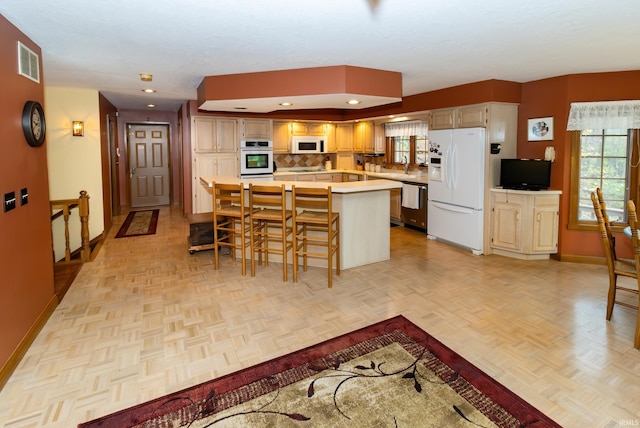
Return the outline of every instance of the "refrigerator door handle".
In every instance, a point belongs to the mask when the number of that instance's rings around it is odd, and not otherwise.
[[[452,186],[452,179],[451,175],[452,171],[451,172],[452,164],[452,147],[448,145],[446,155],[446,168],[445,173],[447,188],[451,188]]]
[[[457,146],[455,143],[452,148],[452,158],[451,162],[452,166],[451,180],[452,186],[453,189],[457,188],[458,182],[458,165]]]
[[[447,211],[466,214],[476,211],[475,210],[448,204],[444,204],[437,202],[431,202],[433,203],[433,207],[441,209]]]

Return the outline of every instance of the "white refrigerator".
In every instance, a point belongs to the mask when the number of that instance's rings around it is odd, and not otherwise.
[[[429,171],[427,232],[430,237],[456,244],[468,248],[475,254],[483,254],[483,217],[485,185],[485,128],[463,128],[447,130],[429,130]]]

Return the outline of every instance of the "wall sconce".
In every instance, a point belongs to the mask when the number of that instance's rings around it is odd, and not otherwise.
[[[82,121],[73,121],[72,124],[72,135],[75,136],[83,136],[84,134],[84,122]]]

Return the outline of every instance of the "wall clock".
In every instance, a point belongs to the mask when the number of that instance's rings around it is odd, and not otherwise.
[[[22,120],[22,126],[25,137],[29,145],[33,147],[41,146],[44,143],[46,127],[44,113],[42,106],[36,101],[27,101],[23,109]]]

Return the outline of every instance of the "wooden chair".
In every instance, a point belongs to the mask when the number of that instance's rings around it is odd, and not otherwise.
[[[340,275],[340,222],[339,213],[332,212],[332,198],[331,187],[325,188],[307,188],[292,186],[292,195],[293,227],[294,231],[293,240],[293,282],[297,282],[297,274],[300,255],[303,259],[303,269],[307,272],[308,257],[327,258],[328,270],[328,287],[332,288],[333,266],[333,259],[335,255],[336,275]],[[322,252],[317,250],[318,247],[325,247],[328,251]],[[304,210],[298,213],[299,208]]]
[[[631,233],[632,246],[634,254],[634,258],[636,269],[636,281],[640,277],[640,239],[638,235],[638,224],[635,203],[631,200],[627,202],[629,225],[630,225]],[[634,346],[636,349],[640,349],[640,296],[639,292],[640,286],[640,281],[637,281],[638,289],[633,289],[620,287],[619,286],[615,288],[633,293],[637,296],[638,301],[637,305],[628,304],[623,302],[614,302],[621,305],[633,308],[639,311],[638,312],[634,337]]]
[[[219,258],[220,246],[227,246],[231,248],[232,259],[236,261],[236,250],[240,249],[241,254],[242,276],[246,276],[246,249],[250,247],[250,224],[247,218],[250,214],[245,208],[245,195],[243,183],[237,184],[222,184],[213,182],[212,186],[213,202],[214,267],[217,271],[219,268]]]
[[[249,184],[249,202],[251,231],[250,236],[251,258],[251,276],[255,276],[255,254],[259,255],[259,264],[262,265],[263,254],[265,259],[265,265],[268,266],[269,258],[269,253],[281,254],[283,269],[283,281],[288,281],[287,253],[293,248],[292,236],[292,211],[286,209],[286,191],[284,185],[257,185]]]
[[[609,274],[609,288],[607,302],[606,320],[610,320],[612,315],[613,307],[617,303],[623,306],[635,307],[624,302],[616,301],[616,294],[617,290],[632,292],[637,292],[630,288],[618,285],[617,280],[619,276],[631,278],[637,281],[638,275],[635,262],[623,259],[618,259],[615,252],[615,241],[610,231],[610,225],[607,226],[603,212],[603,207],[606,214],[606,206],[602,197],[602,193],[597,188],[596,193],[591,192],[591,198],[594,208],[595,215],[598,221],[598,226],[601,233],[606,261]],[[629,212],[630,222],[632,216],[631,211]],[[632,215],[635,217],[635,208]]]

